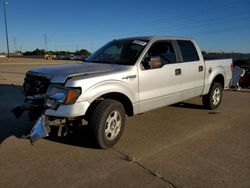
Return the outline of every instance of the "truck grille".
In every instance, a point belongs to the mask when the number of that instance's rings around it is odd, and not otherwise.
[[[39,94],[45,94],[50,83],[50,81],[52,77],[51,75],[47,75],[30,71],[26,73],[26,77],[25,77],[23,86],[24,90],[24,94],[27,96],[31,96]]]

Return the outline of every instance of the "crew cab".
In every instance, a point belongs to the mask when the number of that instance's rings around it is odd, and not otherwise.
[[[26,104],[18,107],[12,111],[19,117],[22,110],[36,111],[40,111],[41,115],[30,134],[30,140],[33,142],[40,137],[48,136],[51,126],[58,126],[58,136],[65,135],[72,125],[81,125],[82,120],[86,120],[89,126],[92,131],[93,137],[100,148],[108,148],[117,143],[121,136],[124,128],[126,116],[132,116],[162,107],[180,102],[194,97],[201,96],[205,108],[211,109],[215,109],[220,105],[222,98],[223,88],[228,88],[232,77],[232,59],[205,61],[197,44],[193,39],[177,37],[168,37],[154,36],[150,37],[138,37],[113,40],[102,47],[82,62],[71,64],[58,65],[39,68],[34,68],[27,72],[24,83],[24,91],[26,98]]]

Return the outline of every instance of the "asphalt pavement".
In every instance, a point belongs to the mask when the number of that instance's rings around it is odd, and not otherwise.
[[[15,118],[10,111],[14,106],[23,102],[22,83],[26,71],[32,67],[55,64],[59,62],[15,63],[15,59],[11,63],[0,63],[0,157],[0,187],[134,187],[244,187],[250,187],[250,89],[245,89],[238,91],[224,91],[224,96],[222,104],[218,109],[213,111],[204,109],[201,105],[201,99],[198,97],[175,105],[169,106],[126,119],[125,129],[120,141],[113,148],[105,150],[95,148],[86,126],[81,127],[75,132],[64,138],[57,138],[51,137],[37,141],[33,146],[23,135],[30,131],[35,122],[29,122],[26,113],[19,119]]]

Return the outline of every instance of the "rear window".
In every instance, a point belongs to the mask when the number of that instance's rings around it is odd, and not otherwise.
[[[199,61],[199,57],[197,53],[196,49],[194,45],[191,41],[181,40],[179,40],[177,41],[182,55],[183,61],[183,62],[198,61]]]

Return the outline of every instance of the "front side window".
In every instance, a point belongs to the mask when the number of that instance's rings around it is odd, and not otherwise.
[[[147,44],[147,41],[132,40],[128,39],[125,39],[121,40],[114,40],[110,42],[98,50],[93,54],[85,60],[86,62],[101,63],[113,64],[128,65],[134,65],[137,59]]]
[[[165,65],[166,64],[170,64],[175,63],[177,62],[176,55],[175,51],[171,42],[169,41],[159,41],[161,42],[157,42],[152,45],[146,54],[142,63],[143,68],[146,69],[159,68]]]

